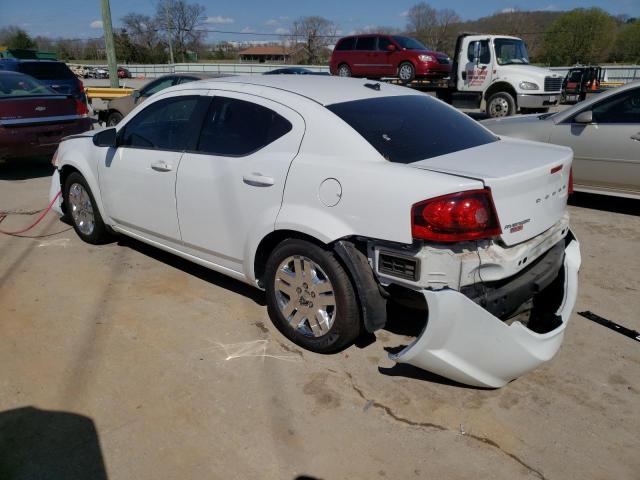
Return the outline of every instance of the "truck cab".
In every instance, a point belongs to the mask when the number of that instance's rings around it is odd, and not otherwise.
[[[546,112],[549,107],[558,103],[562,88],[563,76],[546,69],[530,65],[526,45],[522,39],[511,36],[479,34],[461,34],[457,40],[452,75],[449,86],[453,92],[451,101],[454,105],[470,108],[484,108],[489,117],[500,117],[515,114],[518,110],[522,113]]]

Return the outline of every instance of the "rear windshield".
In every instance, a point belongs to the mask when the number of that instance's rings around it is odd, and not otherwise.
[[[51,95],[57,95],[54,91],[37,81],[25,75],[15,73],[4,73],[0,75],[0,98]]]
[[[363,137],[383,156],[391,162],[406,164],[462,150],[497,141],[496,137],[465,114],[459,112],[440,101],[425,95],[407,95],[386,97],[353,101],[330,105],[326,107],[347,123]]]
[[[19,71],[40,80],[49,80],[72,79],[76,77],[64,63],[56,62],[21,62],[18,67]]]

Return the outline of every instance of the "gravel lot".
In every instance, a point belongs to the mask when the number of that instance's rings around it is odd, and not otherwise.
[[[394,366],[384,349],[406,344],[421,329],[420,315],[396,309],[387,328],[340,353],[325,356],[299,350],[270,324],[261,292],[125,237],[98,248],[81,242],[67,224],[50,214],[26,239],[0,235],[0,357],[0,478],[131,479],[188,478],[451,478],[637,479],[640,466],[640,344],[574,313],[560,352],[549,364],[497,391],[462,387],[409,366]],[[581,242],[583,263],[577,311],[588,310],[633,329],[640,330],[640,210],[640,202],[576,194],[570,207],[574,231]],[[46,161],[0,162],[0,210],[33,210],[46,206],[51,168]],[[2,229],[17,229],[35,217],[15,214],[2,222]]]

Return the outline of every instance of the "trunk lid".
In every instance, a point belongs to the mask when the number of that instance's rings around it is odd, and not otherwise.
[[[22,97],[18,96],[4,97],[0,97],[0,125],[7,127],[16,126],[23,126],[35,124],[54,122],[58,122],[66,120],[75,120],[78,116],[76,112],[76,100],[68,96],[58,95],[30,95]]]
[[[501,239],[507,245],[512,245],[528,240],[543,232],[560,220],[566,210],[569,175],[573,154],[569,148],[517,139],[503,138],[502,140],[477,147],[409,164],[413,167],[479,180],[491,189],[493,199],[502,231]]]

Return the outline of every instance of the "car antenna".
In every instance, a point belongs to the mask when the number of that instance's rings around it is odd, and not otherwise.
[[[369,88],[376,91],[380,91],[380,84],[378,83],[366,83],[363,85],[367,88]]]

